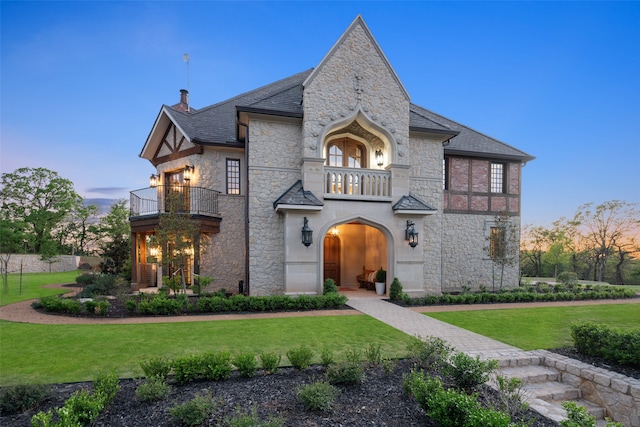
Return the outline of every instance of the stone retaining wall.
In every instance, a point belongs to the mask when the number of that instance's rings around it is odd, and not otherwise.
[[[40,259],[40,255],[34,254],[11,254],[8,264],[8,273],[20,273],[22,266],[22,273],[38,273],[63,272],[77,270],[80,263],[80,256],[64,255],[57,256],[54,262],[45,262]]]
[[[544,365],[557,369],[561,374],[561,382],[580,388],[583,398],[606,409],[608,417],[615,421],[620,422],[625,426],[634,427],[640,427],[640,380],[629,377],[603,369],[563,356],[544,351],[540,355],[544,357]]]

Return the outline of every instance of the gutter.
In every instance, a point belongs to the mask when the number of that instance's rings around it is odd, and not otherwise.
[[[250,295],[249,257],[249,187],[249,174],[248,161],[249,153],[248,155],[249,137],[249,125],[242,122],[237,118],[236,120],[238,125],[242,126],[246,129],[246,133],[244,147],[244,158],[246,174],[245,206],[245,210],[244,214],[245,218],[244,224],[245,232],[245,279],[246,281],[244,289],[244,295]]]

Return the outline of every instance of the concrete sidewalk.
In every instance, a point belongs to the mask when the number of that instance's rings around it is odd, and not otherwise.
[[[488,352],[513,352],[522,351],[514,347],[503,343],[426,316],[417,312],[377,298],[368,298],[350,297],[347,302],[349,306],[397,329],[410,335],[422,337],[432,336],[442,338],[459,351],[471,354],[476,354]]]

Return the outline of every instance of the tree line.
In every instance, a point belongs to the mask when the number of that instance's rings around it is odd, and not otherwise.
[[[520,266],[523,277],[555,277],[564,270],[575,273],[578,278],[584,280],[605,281],[616,285],[633,284],[640,284],[640,215],[639,204],[616,200],[611,200],[599,204],[587,203],[580,206],[572,218],[560,218],[547,227],[543,226],[526,225],[522,228],[520,242]]]
[[[11,173],[2,173],[0,185],[0,266],[5,274],[9,258],[11,253],[30,254],[39,254],[44,261],[53,261],[60,254],[93,255],[105,257],[109,260],[103,267],[103,271],[110,273],[121,273],[129,256],[130,235],[129,214],[126,200],[119,200],[111,206],[108,212],[101,212],[97,205],[87,203],[81,196],[77,194],[71,181],[62,177],[56,172],[43,168],[33,168],[23,167]]]

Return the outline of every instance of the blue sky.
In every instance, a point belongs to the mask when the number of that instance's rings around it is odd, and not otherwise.
[[[640,2],[241,2],[196,1],[192,2],[65,2],[1,1],[1,126],[0,169],[4,174],[20,167],[46,167],[73,181],[77,192],[88,199],[128,198],[129,191],[148,186],[148,178],[155,168],[138,156],[162,104],[173,104],[179,101],[179,89],[187,87],[187,68],[182,55],[189,52],[189,84],[191,105],[200,108],[316,66],[356,16],[361,14],[415,103],[525,151],[537,158],[523,169],[522,223],[546,225],[561,217],[571,217],[582,203],[614,200],[640,202]]]

